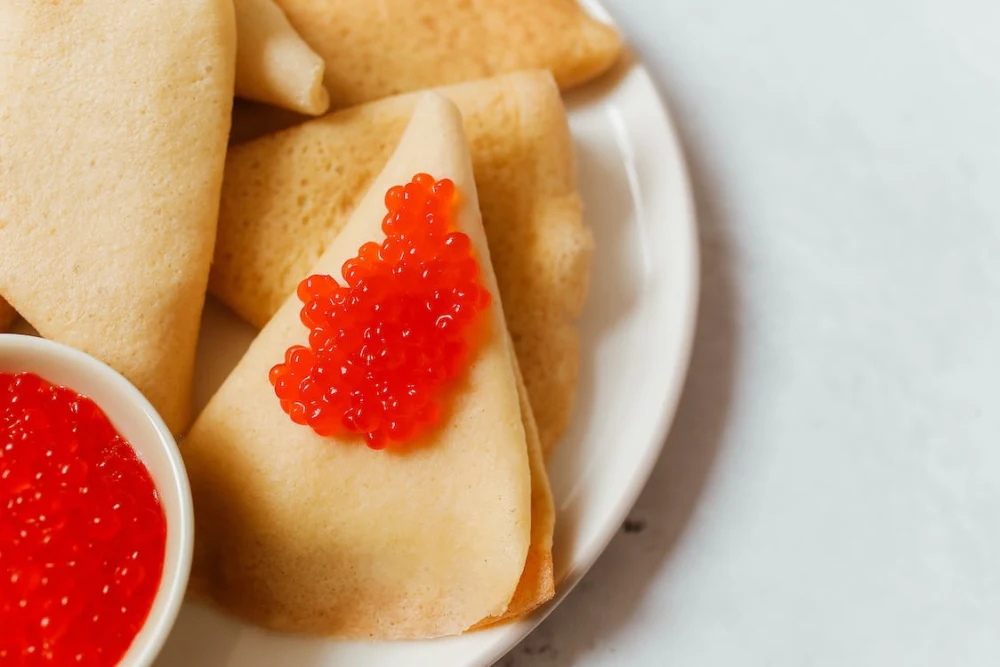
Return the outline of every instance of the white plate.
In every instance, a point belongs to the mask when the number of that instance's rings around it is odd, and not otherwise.
[[[571,95],[568,102],[587,220],[597,238],[591,292],[581,324],[583,342],[581,383],[573,423],[548,465],[557,505],[555,552],[559,596],[552,603],[522,621],[454,638],[410,643],[351,643],[280,636],[249,627],[208,609],[187,605],[156,667],[295,667],[490,665],[528,634],[586,573],[618,529],[641,490],[660,451],[675,410],[689,358],[697,306],[698,266],[696,225],[683,156],[670,121],[644,67],[631,62],[599,84]],[[204,403],[248,345],[254,332],[214,302],[206,306],[195,400]]]

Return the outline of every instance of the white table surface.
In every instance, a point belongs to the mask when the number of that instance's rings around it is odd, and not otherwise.
[[[1000,208],[1000,2],[984,0],[607,0],[607,5],[653,72],[677,119],[695,182],[702,238],[703,291],[693,363],[678,418],[652,479],[624,529],[586,579],[545,624],[499,664],[509,667],[579,665],[778,666],[967,666],[1000,664]]]

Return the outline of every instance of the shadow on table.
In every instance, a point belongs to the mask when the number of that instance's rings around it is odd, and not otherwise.
[[[629,622],[648,587],[659,572],[667,567],[695,512],[718,451],[728,415],[736,362],[735,353],[738,334],[736,287],[732,277],[733,250],[728,242],[728,230],[711,177],[699,162],[697,149],[684,131],[684,116],[675,116],[689,168],[695,196],[699,226],[702,271],[699,315],[692,361],[677,415],[661,456],[633,512],[603,556],[566,601],[538,629],[498,663],[496,667],[532,667],[576,664],[581,656],[594,647],[609,643]]]

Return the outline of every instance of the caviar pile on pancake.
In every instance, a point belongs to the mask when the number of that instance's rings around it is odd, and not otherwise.
[[[554,508],[543,461],[568,424],[580,364],[576,320],[586,298],[592,238],[583,223],[569,131],[560,92],[605,73],[620,53],[617,35],[570,0],[405,1],[319,0],[207,0],[59,3],[32,0],[0,5],[0,139],[5,165],[0,178],[0,331],[14,325],[89,353],[121,372],[147,396],[179,439],[193,488],[197,528],[190,598],[271,629],[341,638],[419,639],[460,633],[522,616],[555,595],[552,546]],[[0,663],[115,665],[139,632],[159,586],[166,526],[146,469],[89,399],[30,375],[0,377],[4,439],[0,446],[0,601]],[[191,408],[195,352],[207,293],[262,331],[200,415]]]
[[[342,432],[362,434],[371,449],[413,441],[438,422],[441,414],[441,391],[462,372],[470,352],[471,332],[477,314],[489,306],[492,296],[479,280],[479,269],[468,235],[454,229],[452,210],[456,194],[452,180],[435,181],[430,174],[416,174],[409,184],[392,186],[385,195],[387,211],[381,227],[386,238],[380,244],[369,240],[342,268],[343,285],[330,275],[312,275],[301,282],[296,293],[303,304],[301,322],[310,330],[308,346],[290,346],[283,362],[272,369],[269,376],[284,410],[296,424],[307,424],[320,436]]]

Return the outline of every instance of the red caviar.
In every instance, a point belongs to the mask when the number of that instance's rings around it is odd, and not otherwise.
[[[304,303],[300,319],[310,330],[309,345],[289,347],[284,362],[271,369],[270,380],[285,412],[299,425],[308,425],[320,435],[363,434],[369,447],[378,449],[414,438],[438,421],[447,384],[461,373],[469,356],[476,315],[490,305],[490,292],[484,287],[469,236],[455,230],[454,211],[457,196],[453,182],[418,173],[408,185],[391,187],[385,195],[386,214],[381,225],[386,240],[362,244],[357,256],[345,262],[342,269],[343,285],[330,275],[312,275],[299,285],[298,296]]]
[[[121,660],[148,616],[161,579],[165,555],[166,521],[153,481],[131,446],[121,437],[95,402],[67,388],[54,386],[34,374],[0,374],[0,665],[111,667]]]

